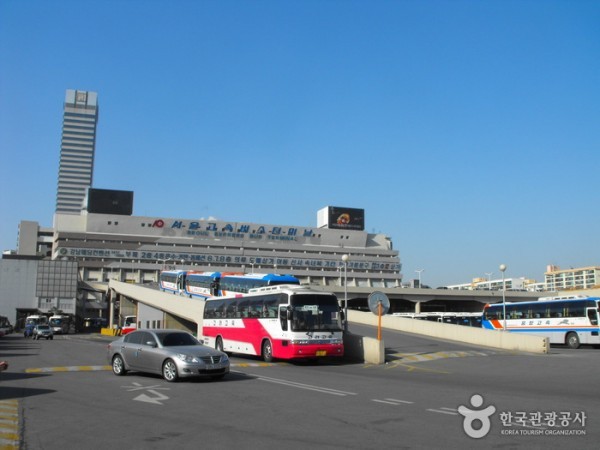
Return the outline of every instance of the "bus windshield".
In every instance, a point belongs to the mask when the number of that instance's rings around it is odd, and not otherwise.
[[[290,303],[292,310],[292,320],[291,325],[292,331],[304,331],[308,332],[319,331],[342,331],[340,309],[336,297],[329,295],[304,295],[292,295]]]

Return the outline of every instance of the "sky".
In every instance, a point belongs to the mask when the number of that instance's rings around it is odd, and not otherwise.
[[[296,226],[316,226],[317,211],[327,205],[365,209],[366,231],[389,235],[400,255],[404,280],[419,278],[430,287],[469,282],[476,277],[500,278],[499,264],[507,264],[506,277],[525,277],[542,281],[547,264],[564,268],[600,265],[599,203],[600,135],[600,1],[338,0],[238,1],[78,0],[0,0],[0,250],[16,249],[19,221],[28,219],[50,228],[55,208],[63,108],[66,89],[96,91],[100,105],[93,187],[134,191],[134,216],[198,219],[212,217],[222,220]]]

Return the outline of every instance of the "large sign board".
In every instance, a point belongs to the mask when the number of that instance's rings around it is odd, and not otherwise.
[[[364,209],[329,206],[318,211],[318,226],[331,229],[352,230],[364,231],[365,225],[365,214]]]

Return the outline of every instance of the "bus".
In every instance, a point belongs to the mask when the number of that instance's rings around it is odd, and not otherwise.
[[[175,270],[173,271],[161,271],[159,278],[159,286],[160,290],[167,292],[172,292],[175,294],[180,294],[184,292],[185,288],[185,279],[188,271],[182,270]]]
[[[342,312],[335,294],[312,290],[308,287],[288,285],[278,285],[254,289],[249,293],[241,297],[226,297],[207,299],[204,310],[202,338],[205,344],[226,352],[260,356],[266,363],[277,359],[316,359],[327,356],[340,357],[344,355],[342,316]]]
[[[49,324],[55,334],[68,334],[71,330],[72,323],[71,316],[67,315],[55,314],[49,318]]]
[[[39,324],[48,324],[48,317],[44,315],[39,315],[30,315],[26,317],[25,322],[24,335],[25,337],[32,336],[34,327]]]
[[[218,292],[219,280],[221,276],[221,272],[187,272],[184,283],[184,288],[185,294],[191,298],[194,297],[198,297],[203,299],[219,295]]]
[[[268,274],[251,274],[223,274],[219,281],[219,296],[228,296],[235,293],[242,294],[249,293],[251,289],[269,286],[284,285],[299,285],[300,283],[296,277],[290,275]]]
[[[159,284],[161,290],[183,295],[204,299],[219,296],[232,296],[246,294],[252,289],[268,286],[287,284],[300,285],[299,279],[290,275],[268,274],[247,274],[232,272],[202,272],[178,270],[176,271],[164,271],[160,273]]]
[[[529,333],[548,337],[551,344],[565,344],[574,349],[579,348],[581,344],[600,344],[600,332],[598,310],[600,297],[551,297],[541,298],[537,301],[497,303],[485,306],[483,312],[482,327],[486,329],[503,330],[505,321],[507,331]],[[504,320],[503,311],[504,307],[506,311],[506,321]]]
[[[121,328],[121,335],[124,335],[136,330],[137,328],[137,317],[134,315],[128,315],[123,317],[123,324]]]

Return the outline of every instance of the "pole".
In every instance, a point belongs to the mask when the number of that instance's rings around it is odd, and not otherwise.
[[[507,331],[506,316],[506,297],[505,290],[506,292],[505,275],[506,266],[505,264],[501,264],[499,268],[502,273],[502,281],[503,287],[502,291],[503,313],[503,331]]]
[[[381,300],[379,301],[378,302],[378,338],[377,336],[378,341],[381,341],[381,324],[382,308],[382,304]]]
[[[345,254],[342,256],[342,260],[344,265],[344,331],[348,331],[348,308],[347,287],[347,264],[349,257],[349,255]]]

